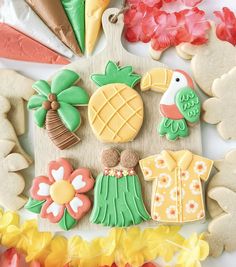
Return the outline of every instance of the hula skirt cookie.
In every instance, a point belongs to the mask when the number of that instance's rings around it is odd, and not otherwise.
[[[94,205],[90,219],[91,222],[97,224],[101,224],[105,226],[118,227],[127,227],[127,226],[139,224],[150,219],[150,217],[143,203],[142,194],[139,179],[134,170],[134,168],[138,162],[138,158],[137,154],[130,150],[126,150],[121,153],[114,149],[108,149],[102,152],[102,162],[105,168],[103,172],[97,177],[95,187]]]
[[[140,166],[146,181],[153,181],[153,186],[152,205],[151,212],[153,220],[163,223],[177,223],[194,222],[205,218],[205,209],[203,199],[202,181],[207,181],[213,165],[213,161],[194,154],[187,150],[177,151],[168,151],[164,150],[160,154],[148,157],[140,161]]]
[[[93,188],[94,183],[94,179],[93,179],[89,169],[81,168],[74,170],[70,163],[62,158],[58,160],[50,162],[48,168],[48,176],[41,176],[34,178],[31,190],[31,197],[25,207],[33,213],[38,213],[43,218],[47,218],[50,222],[59,224],[62,229],[67,230],[71,229],[89,210],[91,205],[90,199],[85,194]]]
[[[161,99],[160,104],[160,112],[163,118],[158,128],[158,131],[161,136],[166,136],[168,140],[175,140],[179,138],[186,137],[189,135],[188,123],[196,123],[200,120],[201,106],[200,100],[199,98],[194,90],[194,86],[193,82],[191,78],[188,74],[181,70],[177,70],[173,71],[168,69],[161,68],[157,68],[151,70],[145,74],[141,81],[141,90],[144,91],[148,90],[152,90],[156,92],[165,93]]]
[[[115,143],[122,143],[134,140],[142,125],[144,113],[142,97],[132,88],[140,81],[141,76],[132,73],[132,66],[120,67],[110,61],[109,61],[106,67],[105,75],[97,74],[92,75],[91,78],[100,88],[93,94],[89,102],[88,111],[89,121],[93,131],[97,138],[102,142]]]

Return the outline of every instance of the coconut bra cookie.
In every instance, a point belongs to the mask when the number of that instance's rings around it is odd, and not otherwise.
[[[106,66],[105,74],[95,74],[90,77],[100,88],[94,93],[90,99],[88,109],[89,122],[96,137],[102,142],[119,143],[128,142],[134,140],[142,125],[143,121],[144,111],[142,98],[140,96],[133,88],[140,80],[141,76],[133,73],[132,66],[120,67],[111,61],[109,61]]]
[[[175,140],[182,137],[187,137],[189,133],[188,123],[196,123],[200,120],[201,106],[200,100],[199,98],[194,90],[194,85],[192,80],[190,76],[181,70],[177,70],[173,71],[168,69],[161,68],[157,68],[151,70],[145,74],[142,78],[141,83],[141,91],[151,90],[157,92],[164,93],[161,99],[160,104],[160,112],[162,116],[162,119],[158,129],[160,136],[165,136],[169,140]]]
[[[181,223],[198,221],[205,218],[205,210],[203,198],[202,181],[207,181],[213,165],[213,161],[203,157],[192,154],[189,150],[171,151],[164,150],[160,154],[148,157],[140,161],[140,165],[145,181],[153,181],[153,191],[152,198],[151,213],[153,220],[164,223]]]
[[[62,150],[70,147],[78,143],[80,140],[74,132],[78,129],[81,123],[81,118],[77,106],[84,106],[88,104],[89,96],[85,90],[78,86],[74,85],[79,78],[78,74],[70,70],[65,69],[58,72],[52,80],[51,84],[43,80],[38,81],[33,84],[33,88],[39,93],[31,97],[28,103],[28,109],[34,109],[34,119],[36,124],[41,128],[45,127],[50,138],[57,147]]]
[[[96,179],[94,195],[94,205],[90,219],[91,222],[97,224],[101,224],[105,226],[127,227],[127,226],[139,224],[150,219],[143,202],[140,182],[138,177],[133,168],[138,164],[138,156],[133,150],[125,150],[120,153],[114,148],[103,150],[102,157],[102,163],[105,168],[102,173],[100,173]]]
[[[89,211],[91,204],[90,199],[85,194],[93,188],[94,180],[88,168],[79,168],[74,171],[71,164],[65,159],[62,158],[56,161],[51,161],[48,166],[48,176],[39,176],[34,179],[31,191],[31,197],[25,207],[31,212],[40,214],[41,218],[46,218],[53,223],[58,223],[61,228],[65,230],[69,230]]]

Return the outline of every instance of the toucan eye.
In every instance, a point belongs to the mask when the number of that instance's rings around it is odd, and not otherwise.
[[[180,80],[180,78],[176,78],[176,82],[179,82]]]

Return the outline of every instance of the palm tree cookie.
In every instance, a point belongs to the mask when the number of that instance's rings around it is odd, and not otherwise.
[[[70,70],[62,70],[53,78],[51,84],[44,80],[40,80],[34,83],[33,88],[39,93],[31,97],[28,103],[28,109],[35,109],[34,116],[35,123],[41,128],[45,127],[52,142],[61,150],[68,148],[76,144],[80,141],[79,137],[73,133],[80,127],[81,119],[77,106],[84,106],[88,104],[89,96],[87,92],[79,86],[73,85],[79,78],[78,74]]]
[[[145,207],[143,202],[140,182],[138,177],[135,172],[134,167],[138,164],[139,158],[137,154],[133,151],[128,149],[123,151],[121,154],[114,148],[103,150],[101,159],[104,169],[102,173],[100,173],[96,179],[94,194],[94,204],[90,220],[92,223],[101,224],[105,226],[118,227],[125,227],[139,224],[150,219],[150,217]]]
[[[132,88],[141,80],[141,75],[133,74],[133,70],[131,66],[120,67],[111,61],[106,64],[105,74],[93,74],[91,78],[100,88],[93,94],[89,102],[88,113],[89,121],[94,133],[99,140],[103,142],[116,143],[120,143],[132,141],[138,133],[142,125],[144,113],[142,97]]]

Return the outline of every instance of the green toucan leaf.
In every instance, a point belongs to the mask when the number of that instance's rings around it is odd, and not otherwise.
[[[99,86],[102,86],[107,84],[118,83],[122,83],[127,85],[131,87],[133,87],[140,81],[141,77],[141,76],[137,74],[133,74],[133,70],[131,66],[120,67],[115,64],[114,62],[110,61],[109,61],[106,66],[105,70],[105,74],[95,74],[91,75],[91,79]]]
[[[39,214],[41,211],[42,207],[45,202],[45,200],[41,201],[36,200],[32,198],[29,198],[29,199],[25,206],[26,209],[34,213]]]
[[[59,102],[60,106],[60,107],[58,110],[58,114],[60,117],[63,123],[69,131],[73,132],[76,131],[80,124],[81,120],[79,110],[74,107],[71,105],[64,102]]]
[[[44,128],[46,118],[47,110],[46,110],[42,107],[38,109],[34,112],[34,120],[37,125],[42,128],[43,126]]]
[[[28,102],[27,108],[29,109],[33,109],[38,108],[42,106],[43,102],[47,101],[47,98],[45,96],[41,95],[33,95]]]
[[[32,88],[36,90],[38,93],[47,97],[51,92],[51,90],[50,86],[47,82],[43,80],[38,80],[40,81],[36,81],[33,85]]]
[[[62,70],[57,73],[52,80],[51,87],[51,91],[52,93],[57,95],[60,93],[64,90],[70,87],[79,79],[79,75],[75,72],[67,69],[63,70]]]
[[[62,218],[59,222],[60,223],[58,223],[60,227],[64,230],[68,231],[69,230],[75,226],[77,222],[77,220],[76,220],[68,213],[67,209],[65,209],[64,214]]]
[[[69,104],[77,106],[80,105],[87,105],[89,101],[89,96],[87,92],[82,88],[78,86],[73,86],[63,91],[58,95],[57,100]]]
[[[176,104],[180,112],[184,117],[185,119],[191,123],[195,123],[199,121],[200,117],[201,109],[201,104],[200,100],[195,91],[190,88],[187,87],[182,89],[177,93],[175,98]]]

